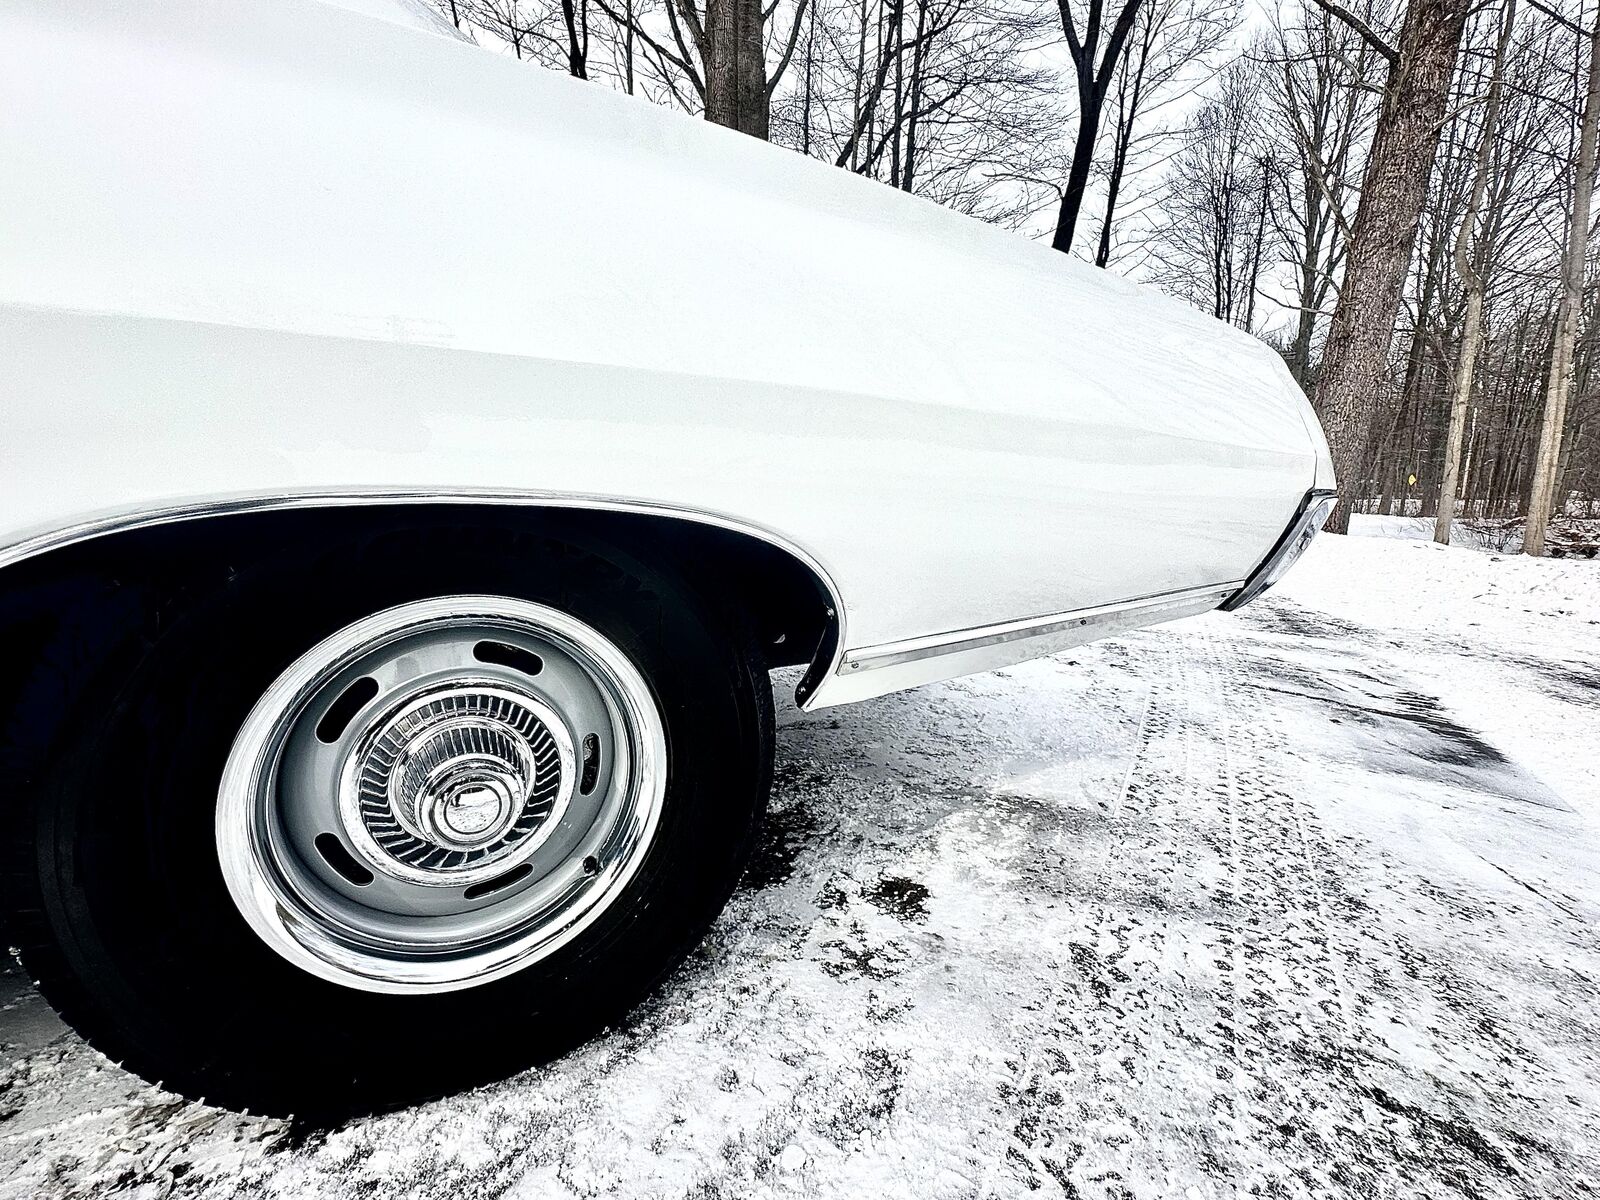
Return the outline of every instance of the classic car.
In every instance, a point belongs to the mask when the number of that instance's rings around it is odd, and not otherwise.
[[[1275,352],[1240,331],[1022,238],[787,150],[469,45],[418,0],[165,0],[93,5],[10,0],[0,18],[0,608],[0,811],[7,938],[50,1002],[108,1057],[186,1094],[263,1112],[387,1106],[465,1086],[562,1053],[625,1014],[684,959],[723,909],[758,839],[774,761],[773,667],[803,666],[793,701],[807,712],[1057,652],[1086,640],[1245,602],[1280,575],[1328,515],[1334,477],[1317,419]]]

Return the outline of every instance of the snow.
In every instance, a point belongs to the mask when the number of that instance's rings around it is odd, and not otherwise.
[[[1352,514],[1350,520],[1350,532],[1356,536],[1393,538],[1431,541],[1435,531],[1435,519],[1430,517],[1391,515]],[[1474,549],[1514,551],[1516,547],[1494,545],[1495,539],[1472,522],[1452,523],[1452,546]]]
[[[1464,518],[1452,522],[1451,545],[1495,553],[1520,553],[1523,541],[1523,521],[1519,518]],[[1600,536],[1600,518],[1569,513],[1554,518],[1547,532],[1547,549],[1553,557],[1596,557],[1596,543]],[[1379,515],[1356,513],[1350,517],[1350,532],[1357,536],[1394,538],[1431,541],[1435,531],[1435,518],[1415,515]],[[1588,503],[1574,504],[1572,509],[1590,510]]]
[[[124,1075],[60,1028],[18,980],[0,1023],[0,1196],[69,1196],[120,1187],[127,1196],[1118,1196],[1578,1196],[1600,1191],[1600,838],[1600,562],[1502,556],[1389,537],[1321,538],[1278,590],[1241,612],[1195,618],[1008,670],[810,715],[782,707],[777,782],[766,849],[704,949],[623,1027],[559,1062],[473,1093],[324,1132],[187,1105]]]

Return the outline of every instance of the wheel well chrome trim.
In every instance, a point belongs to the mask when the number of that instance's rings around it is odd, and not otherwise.
[[[251,494],[174,503],[132,511],[103,514],[33,533],[0,547],[0,570],[67,547],[134,530],[228,516],[289,510],[443,504],[448,505],[547,508],[621,513],[681,520],[751,537],[787,554],[805,567],[827,592],[826,616],[832,635],[830,647],[826,634],[816,656],[796,687],[796,703],[803,709],[809,708],[819,684],[837,672],[846,647],[846,606],[836,581],[814,554],[783,534],[759,524],[719,511],[638,499],[599,495],[520,490],[428,489],[363,489]]]

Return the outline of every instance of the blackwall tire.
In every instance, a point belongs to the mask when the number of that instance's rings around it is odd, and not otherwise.
[[[561,1054],[625,1015],[694,948],[733,890],[753,848],[771,777],[772,699],[759,654],[739,619],[668,571],[617,548],[446,527],[390,533],[313,557],[261,564],[181,600],[154,639],[98,695],[80,698],[49,777],[32,798],[26,829],[32,870],[17,922],[24,963],[62,1014],[111,1059],[186,1095],[253,1111],[333,1118],[396,1106],[494,1079]],[[314,746],[323,772],[300,770],[290,749],[329,730],[318,721],[358,677],[378,680],[377,693],[345,700],[341,733]],[[341,808],[329,763],[354,780]],[[315,839],[332,834],[342,842],[323,856]],[[478,658],[474,646],[510,646]]]

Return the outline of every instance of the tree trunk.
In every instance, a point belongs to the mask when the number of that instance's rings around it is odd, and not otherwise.
[[[1065,253],[1070,251],[1094,155],[1105,97],[1126,48],[1127,41],[1142,0],[1125,0],[1101,52],[1100,40],[1103,29],[1103,0],[1092,0],[1081,39],[1068,0],[1057,0],[1061,21],[1075,70],[1079,107],[1079,120],[1067,182],[1059,208],[1052,248]]]
[[[1094,264],[1102,268],[1107,267],[1111,250],[1113,225],[1136,122],[1140,114],[1146,68],[1149,61],[1153,33],[1150,27],[1151,15],[1147,9],[1137,60],[1133,59],[1130,51],[1123,81],[1119,86],[1119,110],[1111,162],[1109,166],[1105,212]]]
[[[907,116],[904,161],[901,177],[901,188],[907,192],[913,191],[917,161],[917,140],[919,111],[923,100],[924,69],[927,50],[925,38],[927,11],[927,0],[918,0],[910,90],[909,107]]]
[[[563,19],[567,36],[568,73],[574,78],[587,79],[588,31],[588,13],[587,0],[580,0],[581,9],[574,5],[574,0],[562,0]]]
[[[763,42],[763,20],[760,0],[707,0],[704,28],[707,47],[705,69],[706,119],[766,141],[768,137],[769,113]]]
[[[893,59],[893,97],[894,107],[890,130],[890,185],[898,189],[900,185],[901,165],[901,151],[905,110],[904,103],[903,53],[904,49],[903,28],[903,5],[895,8],[895,21],[892,30],[895,48]]]
[[[1320,238],[1317,226],[1308,219],[1308,226],[1298,267],[1299,287],[1297,298],[1299,305],[1295,335],[1288,358],[1290,370],[1302,387],[1308,390],[1312,387],[1311,353],[1317,315],[1314,304],[1317,293],[1317,279],[1320,266]]]
[[[1476,230],[1487,187],[1491,152],[1498,122],[1504,62],[1515,17],[1515,0],[1504,0],[1500,29],[1485,105],[1484,122],[1476,155],[1475,173],[1455,245],[1456,266],[1464,284],[1466,303],[1443,466],[1433,541],[1449,545],[1459,488],[1462,450],[1469,410],[1476,362],[1482,341],[1483,313],[1487,284],[1487,256],[1473,242],[1480,239]]]
[[[1108,178],[1105,214],[1095,258],[1095,266],[1107,268],[1111,249],[1113,224],[1126,162],[1126,139],[1120,132]]]
[[[1070,251],[1093,159],[1097,138],[1101,107],[1099,96],[1092,95],[1085,100],[1080,94],[1080,117],[1067,184],[1061,202],[1052,243],[1054,249],[1064,252]]]
[[[1347,254],[1345,275],[1331,323],[1318,380],[1316,405],[1328,436],[1342,500],[1328,526],[1333,532],[1347,532],[1351,502],[1362,493],[1364,481],[1358,477],[1371,432],[1376,400],[1384,388],[1390,344],[1449,96],[1449,86],[1469,6],[1466,0],[1412,0],[1406,12],[1398,52],[1394,52]]]
[[[1263,249],[1266,236],[1266,218],[1270,197],[1270,182],[1271,160],[1264,157],[1260,160],[1261,174],[1261,185],[1258,200],[1257,226],[1251,254],[1251,264],[1248,279],[1247,303],[1243,328],[1248,332],[1254,332],[1255,303],[1261,269]]]
[[[1535,458],[1523,547],[1524,553],[1543,556],[1549,515],[1558,502],[1557,489],[1566,411],[1573,370],[1596,159],[1597,128],[1600,124],[1600,24],[1589,34],[1590,48],[1587,93],[1584,105],[1578,157],[1562,277],[1562,285],[1544,415]]]
[[[812,142],[812,119],[815,53],[816,15],[819,6],[814,2],[809,9],[803,89],[803,99],[801,125],[802,133],[802,154],[810,157]]]
[[[859,133],[862,128],[862,85],[865,73],[865,52],[867,32],[867,0],[861,0],[856,63],[852,84],[852,135],[848,144],[848,156],[849,168],[854,172],[858,164]]]
[[[1482,339],[1482,321],[1484,302],[1484,287],[1480,282],[1467,284],[1467,300],[1462,339],[1458,360],[1435,527],[1434,542],[1449,545],[1457,498],[1462,448],[1469,409],[1475,366]]]
[[[635,30],[637,18],[632,0],[627,0],[626,14],[627,18],[624,30],[624,37],[622,50],[623,84],[625,93],[631,97],[635,92]]]

